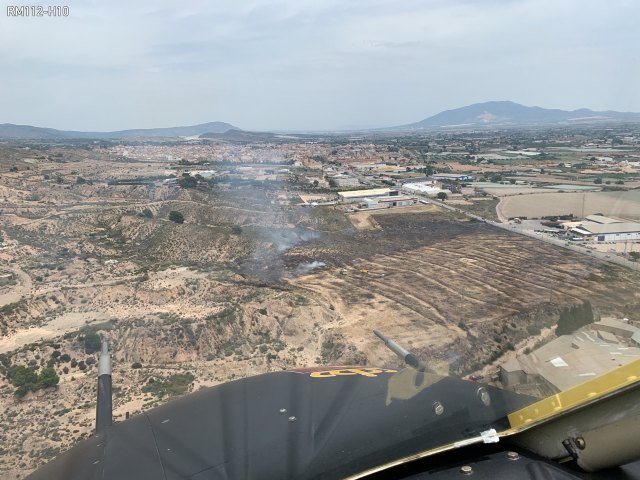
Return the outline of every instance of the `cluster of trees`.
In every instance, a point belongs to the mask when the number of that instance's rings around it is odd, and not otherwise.
[[[183,188],[195,188],[198,184],[198,180],[197,178],[192,176],[187,173],[184,173],[181,179],[178,180],[178,184]],[[200,175],[195,175],[198,176]]]
[[[36,391],[40,389],[56,386],[59,382],[59,378],[54,369],[50,367],[43,369],[39,375],[35,369],[20,365],[15,365],[10,368],[8,374],[9,381],[16,387],[15,394],[18,397],[24,397],[30,391]]]
[[[563,335],[567,335],[584,326],[594,322],[594,316],[592,307],[589,301],[585,301],[582,305],[575,305],[563,309],[560,315],[555,332],[558,336]]]
[[[178,181],[179,186],[186,189],[199,187],[197,186],[207,180],[199,174],[192,176],[188,173],[186,171]],[[213,185],[214,182],[206,182]]]
[[[603,179],[599,177],[594,179],[593,183],[598,185],[603,184]],[[615,181],[616,186],[617,185],[624,185],[624,180],[619,180]],[[604,182],[605,184],[610,185],[612,182],[610,180],[606,180],[608,181]]]

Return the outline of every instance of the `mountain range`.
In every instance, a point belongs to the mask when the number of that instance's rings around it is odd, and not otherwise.
[[[190,126],[171,127],[165,128],[135,129],[107,132],[66,131],[32,126],[28,125],[0,124],[0,138],[13,139],[49,139],[53,140],[72,139],[108,139],[131,138],[198,136],[207,133],[224,133],[230,130],[240,130],[236,127],[226,122],[210,122],[202,124]]]
[[[529,125],[568,125],[605,122],[640,122],[640,113],[605,111],[595,111],[585,108],[569,111],[536,107],[530,107],[509,101],[489,101],[491,102],[478,103],[456,109],[444,111],[421,121],[396,128],[403,129],[428,129],[448,127],[470,128],[474,127],[489,126],[503,127]]]
[[[520,126],[561,126],[610,122],[640,122],[640,113],[608,111],[594,111],[586,108],[570,111],[526,106],[509,101],[490,101],[441,112],[418,122],[395,127],[374,129],[378,132],[395,131],[431,130],[445,128],[474,128],[489,127],[504,128]],[[221,122],[210,122],[198,125],[163,128],[136,129],[106,132],[67,131],[24,125],[0,124],[0,139],[48,139],[53,140],[76,139],[104,139],[200,136],[204,138],[220,138],[232,140],[250,140],[257,132],[245,132],[229,123]]]

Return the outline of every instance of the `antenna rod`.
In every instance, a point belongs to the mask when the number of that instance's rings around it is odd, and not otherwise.
[[[386,346],[405,362],[408,365],[420,371],[426,371],[426,367],[415,355],[411,353],[391,339],[386,336],[377,330],[373,330],[373,333],[384,342]]]
[[[105,339],[103,342],[98,364],[97,406],[96,407],[96,433],[99,433],[107,427],[112,426],[112,382],[111,359],[108,350],[108,343]]]

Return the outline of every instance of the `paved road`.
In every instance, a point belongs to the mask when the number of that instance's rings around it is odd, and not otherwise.
[[[486,219],[474,214],[469,213],[464,210],[447,204],[443,202],[424,197],[418,195],[421,203],[436,205],[447,209],[461,213],[471,218],[485,222],[496,227],[533,238],[579,253],[594,257],[607,262],[614,263],[619,265],[636,271],[640,271],[640,262],[633,262],[614,254],[610,254],[596,251],[585,247],[579,244],[563,240],[556,238],[549,234],[539,233],[529,230],[523,228],[517,224],[501,223]]]

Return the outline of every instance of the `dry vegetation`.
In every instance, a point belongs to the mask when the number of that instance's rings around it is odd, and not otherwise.
[[[353,220],[333,208],[301,208],[289,204],[278,186],[217,187],[185,190],[156,181],[141,185],[107,185],[113,179],[160,175],[168,165],[112,159],[88,150],[61,148],[43,151],[4,150],[0,156],[0,229],[5,245],[0,251],[1,270],[12,275],[0,289],[0,349],[3,372],[11,365],[52,366],[60,376],[59,386],[17,398],[5,377],[0,378],[0,477],[19,478],[91,432],[94,419],[96,353],[86,353],[84,338],[94,332],[110,341],[114,362],[114,409],[117,421],[127,413],[136,414],[184,392],[257,373],[306,365],[364,363],[395,365],[397,361],[370,333],[376,327],[417,352],[437,371],[465,374],[495,359],[535,329],[553,324],[560,308],[588,297],[596,309],[617,314],[638,302],[635,289],[638,279],[628,272],[477,222],[470,222],[432,206]],[[167,220],[171,210],[181,211],[186,219],[182,225]]]

